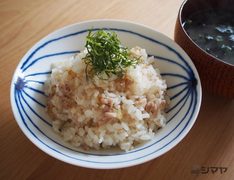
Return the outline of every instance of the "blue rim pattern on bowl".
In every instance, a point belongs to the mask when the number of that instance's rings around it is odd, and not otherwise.
[[[172,131],[168,132],[167,135],[150,145],[143,148],[136,149],[129,152],[124,152],[121,154],[103,154],[99,155],[86,152],[83,152],[66,147],[58,143],[46,135],[33,121],[30,117],[25,109],[25,106],[29,108],[35,115],[45,123],[50,126],[52,125],[45,119],[38,114],[27,102],[25,97],[29,98],[33,101],[38,105],[45,108],[46,104],[41,103],[40,101],[34,98],[28,93],[24,90],[25,88],[29,89],[33,92],[43,94],[43,91],[40,90],[33,87],[35,83],[43,86],[45,82],[28,80],[26,79],[30,76],[48,76],[52,71],[44,72],[38,72],[22,77],[18,76],[18,77],[14,86],[14,100],[15,102],[22,121],[25,126],[36,139],[46,146],[52,150],[65,156],[71,158],[75,160],[96,163],[104,163],[108,164],[115,163],[122,163],[126,161],[118,161],[112,162],[90,161],[70,156],[53,148],[48,144],[44,143],[30,128],[26,122],[29,122],[37,129],[47,138],[59,145],[72,151],[84,154],[95,156],[117,156],[124,155],[130,153],[135,153],[158,143],[175,131],[179,125],[183,122],[185,118],[189,118],[182,129],[170,142],[150,153],[146,155],[128,160],[127,161],[133,161],[150,155],[166,147],[167,146],[180,136],[180,135],[185,129],[189,123],[195,112],[196,107],[198,99],[197,94],[197,80],[191,67],[180,54],[176,50],[169,46],[163,43],[156,40],[132,31],[122,29],[110,28],[112,30],[117,31],[121,31],[126,33],[130,33],[141,37],[165,47],[170,51],[172,51],[180,59],[182,63],[175,62],[171,59],[167,59],[154,55],[155,58],[159,60],[166,61],[182,68],[187,74],[187,76],[177,74],[167,73],[160,73],[164,77],[168,77],[166,76],[182,79],[185,81],[169,87],[168,86],[168,90],[180,87],[184,88],[170,98],[173,102],[177,97],[183,94],[183,97],[166,113],[169,113],[178,107],[178,110],[173,115],[166,123],[170,123],[173,118],[178,114],[186,103],[189,102],[189,106],[184,116],[175,127]],[[69,54],[73,55],[80,51],[70,51],[44,55],[44,56],[32,60],[34,55],[43,48],[48,45],[52,42],[61,40],[61,39],[69,37],[78,35],[78,34],[87,32],[89,29],[70,34],[48,41],[40,46],[33,52],[29,55],[20,68],[22,73],[26,72],[29,67],[34,66],[38,62],[48,57]],[[45,94],[43,98],[46,98]]]

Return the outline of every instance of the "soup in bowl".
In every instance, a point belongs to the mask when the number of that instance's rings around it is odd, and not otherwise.
[[[179,44],[191,58],[195,65],[199,73],[203,87],[214,93],[225,97],[234,98],[234,27],[234,21],[233,14],[234,4],[232,0],[227,1],[187,0],[181,6],[176,23],[174,37],[175,42]]]

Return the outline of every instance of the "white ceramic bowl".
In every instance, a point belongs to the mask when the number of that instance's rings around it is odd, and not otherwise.
[[[104,169],[109,169],[126,167],[136,165],[153,159],[163,154],[168,151],[180,142],[186,135],[194,124],[200,109],[202,95],[200,81],[197,71],[192,62],[185,52],[173,41],[164,35],[149,27],[131,22],[116,20],[95,20],[75,24],[65,27],[54,32],[45,37],[33,46],[25,55],[19,63],[13,76],[10,92],[12,109],[16,120],[18,124],[26,136],[39,148],[48,154],[60,160],[74,165],[91,168]],[[171,96],[171,108],[167,113],[167,124],[157,132],[153,140],[147,142],[136,146],[134,150],[127,152],[121,151],[118,147],[107,150],[94,150],[84,151],[83,148],[74,148],[68,143],[63,141],[61,137],[52,130],[51,124],[52,120],[44,110],[46,105],[47,98],[43,92],[43,86],[44,82],[51,72],[51,64],[55,61],[73,56],[78,51],[84,49],[86,33],[93,26],[95,31],[99,28],[109,28],[117,32],[118,37],[121,41],[122,45],[130,47],[139,46],[146,49],[147,53],[155,56],[155,63],[161,71],[162,76],[166,79],[168,87],[168,92]]]

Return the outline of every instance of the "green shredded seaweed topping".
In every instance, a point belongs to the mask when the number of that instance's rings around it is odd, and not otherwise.
[[[109,73],[113,73],[119,78],[123,78],[125,74],[126,69],[131,66],[135,67],[139,62],[140,57],[136,57],[136,55],[130,51],[129,47],[123,47],[120,41],[117,37],[117,34],[113,31],[108,30],[106,33],[103,29],[100,29],[96,32],[92,34],[93,28],[87,33],[86,42],[85,48],[86,47],[88,52],[83,59],[86,65],[86,70],[85,68],[86,76],[87,83],[90,77],[93,81],[93,76],[95,75],[99,78],[103,80],[108,80],[110,76]],[[100,75],[104,72],[107,76],[107,78],[101,78]]]

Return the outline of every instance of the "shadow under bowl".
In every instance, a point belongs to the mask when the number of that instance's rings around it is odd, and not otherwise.
[[[183,50],[187,53],[194,63],[196,67],[199,74],[201,80],[202,86],[213,93],[221,96],[230,98],[234,99],[234,65],[221,60],[211,55],[198,46],[189,36],[184,29],[183,24],[191,15],[205,9],[225,8],[234,10],[234,0],[185,0],[181,6],[178,15],[175,27],[174,35],[174,39],[177,44],[181,46]]]

